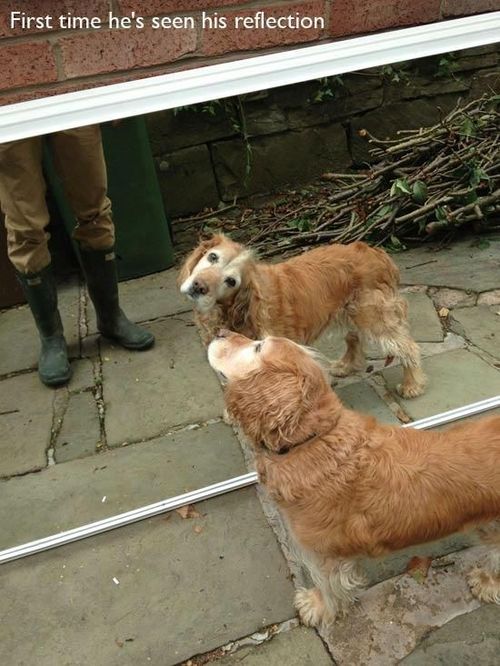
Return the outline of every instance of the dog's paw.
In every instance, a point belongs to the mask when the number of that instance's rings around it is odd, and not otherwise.
[[[467,581],[473,595],[481,601],[487,603],[493,603],[500,604],[500,575],[494,575],[478,567],[473,568],[467,576]]]
[[[397,393],[402,397],[408,399],[414,398],[419,396],[423,394],[425,389],[425,385],[415,384],[398,384],[396,388]]]
[[[225,408],[224,407],[222,418],[224,423],[231,426],[236,424],[235,423],[235,422],[230,415],[227,409]]]
[[[308,589],[304,588],[299,588],[295,594],[294,604],[301,621],[305,626],[318,627],[327,620],[334,620],[327,613],[324,602],[322,598],[321,593],[317,588]]]

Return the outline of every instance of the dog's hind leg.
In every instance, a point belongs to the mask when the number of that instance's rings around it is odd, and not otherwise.
[[[420,350],[417,344],[411,337],[408,331],[403,326],[390,337],[381,337],[378,341],[384,353],[388,356],[398,357],[401,362],[403,370],[403,378],[401,383],[396,388],[397,392],[404,398],[412,398],[421,395],[424,391],[426,384],[426,378],[421,366]]]
[[[408,319],[408,305],[405,299],[400,296],[398,292],[376,290],[363,292],[359,297],[355,309],[351,315],[351,321],[358,331],[363,342],[373,341],[380,346],[385,356],[400,358],[403,369],[403,381],[397,388],[398,392],[402,397],[409,398],[415,397],[423,393],[426,383],[426,379],[421,366],[420,350],[410,333]]]
[[[338,377],[344,377],[356,371],[363,370],[365,366],[365,356],[363,351],[358,333],[353,331],[351,331],[346,334],[345,340],[347,347],[346,351],[341,359],[332,363],[331,370],[331,374]]]
[[[408,302],[397,293],[379,302],[377,309],[379,313],[378,322],[376,317],[372,325],[371,333],[381,347],[383,352],[387,356],[399,357],[403,370],[403,380],[397,387],[398,393],[405,398],[417,397],[423,393],[426,385],[426,378],[421,365],[420,348],[411,336],[408,319]]]
[[[299,588],[295,595],[295,606],[302,622],[307,626],[314,626],[325,625],[333,622],[338,613],[344,613],[350,604],[356,600],[356,592],[366,584],[365,578],[354,560],[323,558],[308,554],[305,562],[315,587],[309,589]]]
[[[491,531],[486,531],[481,538],[483,542],[491,545],[491,549],[488,553],[485,563],[480,567],[476,567],[470,571],[467,578],[472,594],[483,602],[500,604],[500,530],[498,525]]]

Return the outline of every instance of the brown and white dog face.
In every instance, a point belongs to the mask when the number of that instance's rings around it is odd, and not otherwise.
[[[234,298],[242,283],[242,277],[245,266],[251,259],[251,253],[239,244],[222,235],[216,235],[212,239],[202,242],[187,258],[181,270],[178,280],[181,293],[185,294],[193,303],[195,308],[201,313],[207,314],[219,303],[227,302]]]
[[[221,330],[218,335],[210,344],[208,350],[209,363],[226,385],[225,396],[228,413],[241,425],[256,446],[263,442],[268,449],[278,452],[288,449],[310,436],[324,420],[321,411],[321,398],[332,394],[324,370],[316,360],[313,352],[285,338],[269,337],[255,341],[237,333]]]
[[[244,378],[262,368],[266,358],[275,346],[275,338],[269,337],[263,340],[252,340],[242,335],[222,329],[208,347],[208,359],[211,366],[225,383]]]

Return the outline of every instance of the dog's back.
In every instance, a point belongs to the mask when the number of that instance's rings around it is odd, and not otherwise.
[[[334,321],[343,324],[347,321],[347,307],[356,309],[361,300],[373,302],[373,296],[375,292],[392,296],[397,293],[399,281],[399,271],[387,253],[358,241],[347,245],[335,244],[319,247],[277,264],[257,263],[256,268],[268,319],[266,331],[275,335],[288,337],[298,342],[310,344]]]
[[[361,501],[361,512],[372,529],[369,540],[374,551],[384,543],[394,550],[441,537],[476,524],[500,518],[500,416],[494,416],[452,427],[440,432],[423,431],[380,425],[368,416],[368,439],[370,443],[365,464],[356,483],[355,493]]]

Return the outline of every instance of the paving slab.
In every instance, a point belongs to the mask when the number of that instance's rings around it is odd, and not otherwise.
[[[0,312],[0,349],[9,351],[0,355],[0,375],[6,374],[37,367],[40,344],[38,335],[32,315],[27,305]],[[76,281],[68,281],[58,286],[59,307],[69,351],[71,357],[77,357],[79,353],[79,331],[78,327],[79,305],[79,289]]]
[[[54,458],[57,463],[64,462],[94,454],[101,440],[101,433],[99,416],[96,403],[91,392],[82,392],[71,396],[64,416],[62,425],[55,444]]]
[[[2,566],[0,570],[3,615],[0,627],[0,663],[8,664],[124,666],[150,663],[172,666],[196,654],[204,653],[267,626],[293,617],[293,588],[286,563],[262,512],[254,488],[249,488],[201,503],[197,507],[201,517],[184,520],[175,513],[167,519],[159,517]]]
[[[242,474],[246,471],[240,446],[231,428],[223,423],[216,423],[199,429],[182,431],[150,442],[132,445],[87,458],[50,466],[40,474],[17,477],[0,483],[0,548],[5,548],[127,511]]]
[[[373,586],[361,595],[358,604],[354,605],[347,615],[338,619],[326,636],[329,647],[337,666],[352,666],[357,663],[372,666],[392,666],[411,653],[421,639],[433,629],[438,628],[455,618],[478,608],[481,604],[470,594],[465,577],[467,572],[480,561],[484,551],[480,546],[446,556],[439,561],[439,568],[431,567],[425,581],[419,582],[407,573]]]
[[[474,292],[469,293],[465,291],[456,289],[430,287],[432,300],[438,309],[444,307],[451,309],[458,307],[467,307],[475,305],[478,298]],[[492,292],[486,292],[489,294]]]
[[[242,664],[249,666],[331,666],[333,662],[319,637],[313,630],[301,627],[275,635],[271,640],[254,647],[246,647],[213,662],[219,666],[229,666]]]
[[[215,374],[206,360],[206,353],[190,315],[177,315],[152,324],[150,328],[157,338],[154,348],[145,352],[132,352],[114,347],[106,343],[102,344],[104,397],[106,408],[105,424],[108,445],[112,446],[154,437],[182,424],[197,423],[222,415],[223,405],[221,389]]]
[[[344,405],[351,409],[374,416],[382,422],[389,423],[398,424],[399,421],[383,400],[379,397],[373,388],[362,382],[356,382],[335,390]]]
[[[95,385],[94,370],[92,360],[88,358],[81,359],[76,359],[71,362],[72,372],[72,376],[67,388],[72,392],[76,392],[88,389]]]
[[[423,360],[423,366],[428,378],[428,385],[423,395],[409,400],[404,400],[398,396],[398,400],[408,414],[415,419],[423,418],[484,399],[498,395],[500,386],[500,371],[496,369],[468,350],[459,349],[427,358]],[[401,368],[388,368],[382,373],[390,389],[394,389],[401,380]]]
[[[473,239],[468,239],[455,243],[448,248],[436,251],[434,247],[421,247],[393,255],[394,260],[400,268],[402,284],[407,285],[413,284],[452,288],[480,292],[489,290],[498,289],[500,280],[500,234],[492,234],[487,236],[490,242],[489,247],[481,249]]]
[[[404,298],[408,301],[409,307],[409,316],[410,328],[413,338],[418,342],[442,342],[444,338],[443,330],[439,318],[432,301],[425,293],[412,292],[404,293]]]
[[[0,477],[2,477],[39,470],[47,464],[46,451],[50,445],[52,422],[52,408],[54,396],[53,390],[41,384],[36,372],[28,373],[0,380],[0,428],[1,432],[0,443]]]
[[[489,292],[485,292],[479,295],[477,301],[477,305],[500,305],[500,289],[496,289]]]
[[[489,307],[485,305],[481,305],[476,307],[455,309],[452,314],[451,327],[455,332],[464,336],[477,347],[500,359],[500,315],[496,314],[500,310],[499,306],[495,306]]]
[[[415,650],[399,663],[405,666],[440,666],[448,664],[455,666],[468,666],[472,664],[479,666],[493,666],[499,663],[500,647],[500,607],[496,605],[487,605],[453,619],[447,624],[431,633],[428,637],[424,638]]]
[[[188,300],[180,294],[176,281],[178,273],[177,267],[171,269],[136,279],[119,283],[120,305],[130,319],[137,322],[151,320],[170,315],[191,311],[191,306]],[[95,311],[88,297],[87,316],[89,333],[96,333],[96,324]]]

